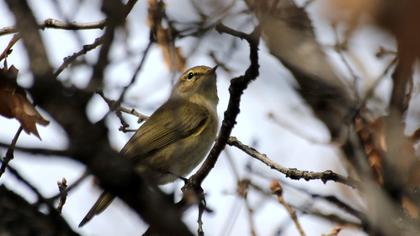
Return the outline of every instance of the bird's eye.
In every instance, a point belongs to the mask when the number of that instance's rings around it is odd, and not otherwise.
[[[189,72],[187,75],[187,79],[190,80],[194,77],[194,73],[193,72]]]

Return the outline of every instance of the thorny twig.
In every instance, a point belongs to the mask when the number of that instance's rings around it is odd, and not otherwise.
[[[340,183],[347,185],[351,187],[356,187],[359,183],[351,177],[346,177],[336,173],[330,170],[322,171],[324,172],[305,171],[299,170],[295,168],[288,168],[284,167],[279,164],[272,161],[266,155],[259,152],[253,148],[242,143],[235,137],[229,137],[227,144],[231,146],[235,146],[249,155],[254,158],[262,162],[267,165],[271,168],[276,170],[284,174],[289,178],[298,180],[304,178],[306,181],[318,179],[325,183],[328,181],[332,181]]]

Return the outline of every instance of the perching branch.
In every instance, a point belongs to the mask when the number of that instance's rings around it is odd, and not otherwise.
[[[231,132],[232,132],[233,128],[236,123],[236,118],[240,111],[240,105],[241,97],[245,89],[247,88],[251,81],[255,80],[259,74],[258,51],[259,38],[260,32],[259,27],[256,27],[254,31],[250,34],[239,32],[228,27],[222,24],[216,25],[216,30],[220,33],[226,33],[239,38],[244,39],[249,43],[250,49],[250,65],[244,75],[235,78],[231,80],[231,84],[229,88],[230,96],[228,106],[224,114],[224,118],[219,133],[218,137],[206,160],[197,172],[190,178],[188,183],[184,188],[192,187],[192,189],[200,189],[200,185],[215,165],[220,154],[225,147]]]

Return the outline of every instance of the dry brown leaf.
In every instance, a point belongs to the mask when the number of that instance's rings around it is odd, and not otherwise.
[[[170,70],[175,70],[180,72],[184,71],[185,67],[186,60],[183,55],[182,56],[181,50],[179,47],[175,47],[174,42],[174,40],[170,32],[171,31],[170,29],[166,29],[161,26],[159,26],[157,32],[157,42],[160,47],[162,51],[163,57],[166,64]]]
[[[8,118],[16,118],[21,124],[25,132],[35,134],[39,139],[40,137],[36,127],[37,123],[45,126],[49,124],[49,121],[43,118],[27,98],[26,92],[23,88],[19,87],[16,81],[18,73],[18,70],[13,66],[7,68],[0,68],[0,115],[4,116]]]
[[[355,127],[364,149],[364,151],[368,159],[368,162],[371,168],[376,181],[382,185],[384,180],[383,177],[383,167],[382,163],[384,159],[385,151],[385,146],[383,140],[384,139],[383,120],[380,118],[373,121],[362,120],[360,117],[355,120]]]
[[[148,2],[149,6],[148,11],[148,23],[150,27],[154,33],[156,38],[156,43],[158,44],[162,51],[164,61],[167,66],[171,71],[175,70],[181,72],[183,72],[186,66],[186,60],[182,53],[180,48],[175,46],[175,40],[173,36],[173,30],[170,26],[168,27],[163,26],[162,21],[165,15],[164,9],[165,7],[164,3],[156,0],[149,0]]]

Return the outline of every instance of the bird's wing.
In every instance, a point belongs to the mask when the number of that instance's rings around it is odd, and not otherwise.
[[[197,132],[201,132],[205,126],[206,122],[209,118],[209,112],[205,107],[182,100],[176,99],[178,100],[169,100],[158,109],[152,115],[136,132],[121,151],[122,156],[129,158],[133,158],[140,161],[149,156],[155,151],[160,149],[168,145],[191,135]]]

